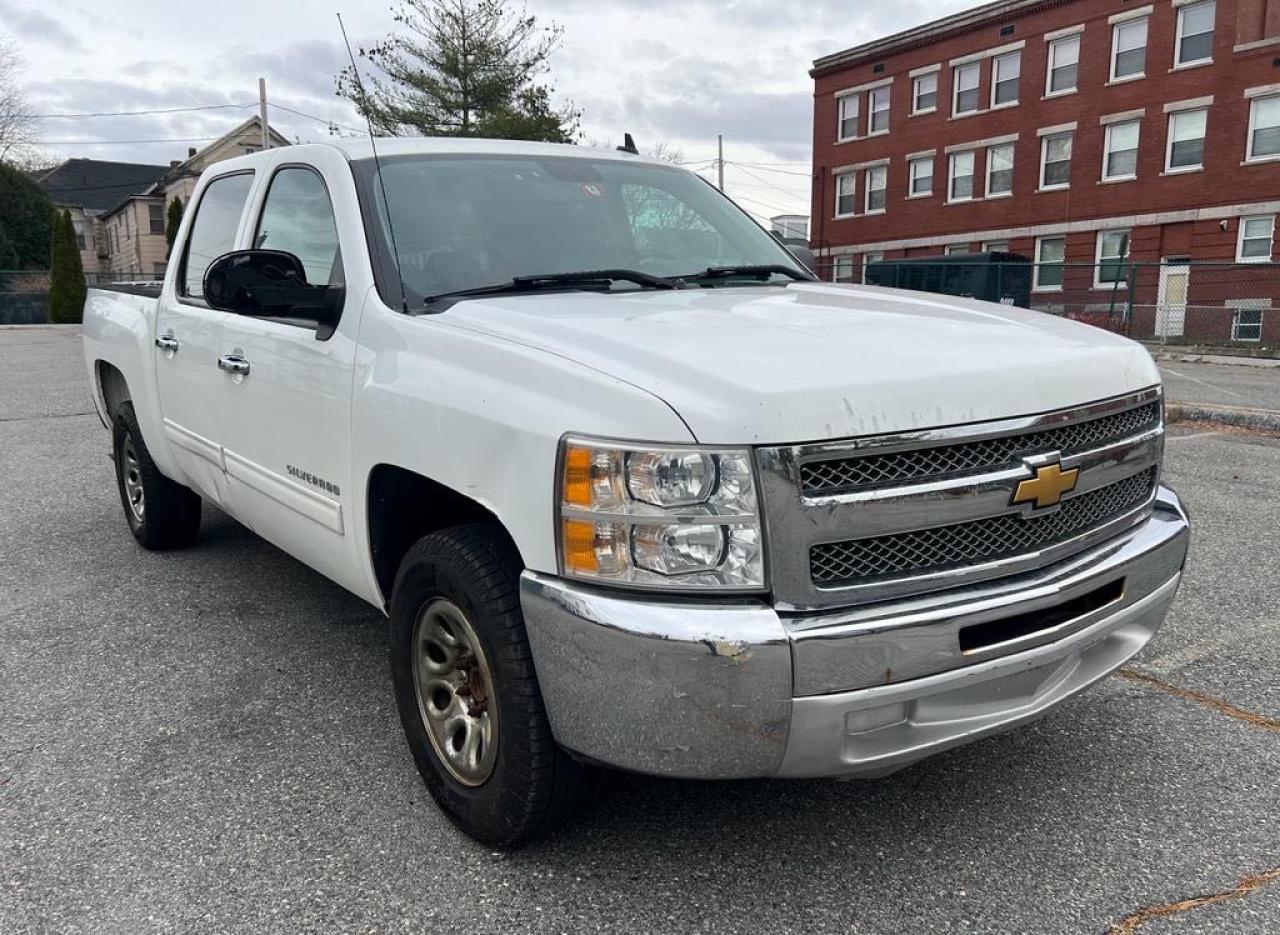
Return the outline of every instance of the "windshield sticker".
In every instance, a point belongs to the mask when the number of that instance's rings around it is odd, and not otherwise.
[[[580,185],[580,189],[584,195],[590,198],[599,198],[604,196],[605,192],[603,186],[596,183],[585,182]]]

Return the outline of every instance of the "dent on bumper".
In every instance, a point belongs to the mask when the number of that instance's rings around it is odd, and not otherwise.
[[[938,751],[1026,723],[1110,673],[1144,647],[1161,623],[1176,592],[1189,538],[1186,515],[1173,492],[1162,488],[1154,517],[1099,554],[1091,567],[1072,562],[1073,587],[1126,575],[1126,599],[1081,619],[1055,639],[1010,647],[1000,656],[979,655],[966,664],[888,684],[817,694],[796,689],[806,682],[805,661],[822,646],[810,617],[800,635],[765,602],[747,599],[713,604],[621,596],[526,572],[521,581],[522,602],[537,673],[555,736],[562,745],[589,760],[632,771],[690,778],[740,778],[770,776],[881,775]],[[898,619],[882,614],[864,634],[833,614],[836,656],[856,660],[863,637],[868,652],[880,652],[885,632],[899,632],[901,660],[913,673],[910,647],[917,638],[925,654],[935,653],[939,627],[954,637],[954,619],[966,616],[966,603],[951,604],[940,622],[913,610]],[[1028,605],[1002,601],[1008,614],[1043,604],[1043,585],[1062,572],[1047,572],[1028,589]],[[974,615],[989,613],[992,593],[979,587],[968,599]]]

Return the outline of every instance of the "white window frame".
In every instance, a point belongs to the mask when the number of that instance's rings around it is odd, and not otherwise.
[[[915,76],[912,80],[912,116],[934,113],[937,109],[937,101],[939,70]],[[933,86],[934,104],[920,109],[918,105],[921,83],[927,80],[932,80]]]
[[[1009,252],[1010,240],[992,240],[981,242],[981,252],[985,253],[1000,252],[1005,253]],[[1001,248],[999,250],[995,249],[997,247]]]
[[[981,61],[974,61],[957,65],[953,68],[952,97],[952,117],[965,116],[981,112],[981,100],[978,96],[973,110],[959,111],[958,106],[959,97],[962,91],[972,91],[980,93],[981,75]],[[977,82],[973,88],[960,88],[960,73],[970,70],[977,76]]]
[[[908,160],[908,187],[907,198],[910,199],[931,197],[933,193],[933,181],[935,173],[935,156],[918,156]],[[921,164],[927,164],[929,168],[929,186],[928,190],[920,192],[915,191],[916,172],[915,167]]]
[[[948,155],[947,192],[947,203],[964,203],[975,199],[976,165],[976,150],[969,149],[953,152]],[[956,178],[955,169],[957,159],[968,156],[970,163],[970,167],[968,175],[970,179],[970,192],[969,196],[955,197],[954,190],[954,182]]]
[[[1111,289],[1116,287],[1116,282],[1104,281],[1101,278],[1103,258],[1103,245],[1109,235],[1122,234],[1129,238],[1125,245],[1125,253],[1113,258],[1121,262],[1127,261],[1131,250],[1131,230],[1124,228],[1099,230],[1096,235],[1095,252],[1094,280],[1093,285],[1095,289]]]
[[[1012,197],[1013,191],[1013,182],[1012,173],[1016,165],[1016,146],[1014,142],[1006,142],[993,145],[987,147],[985,155],[985,177],[984,198],[999,198]],[[1009,191],[993,192],[991,186],[993,167],[992,152],[999,149],[1008,149],[1011,155],[1010,160],[1010,170],[1011,174]]]
[[[856,216],[856,201],[857,187],[856,170],[847,170],[834,174],[834,218],[843,219]],[[841,183],[844,178],[849,178],[851,186],[847,195],[852,209],[846,213],[840,212],[840,202],[842,197],[841,188]]]
[[[879,262],[884,260],[884,252],[876,252],[864,253],[862,257],[862,273],[861,280],[863,284],[866,284],[866,277],[867,267],[874,262]]]
[[[1137,162],[1136,153],[1140,152],[1141,138],[1141,117],[1128,120],[1120,120],[1106,125],[1104,129],[1104,143],[1102,157],[1101,180],[1105,182],[1130,181],[1137,179]],[[1112,153],[1112,145],[1113,133],[1116,128],[1129,126],[1136,125],[1138,136],[1135,148],[1135,164],[1133,173],[1118,175],[1109,175],[1109,158]]]
[[[1274,252],[1275,215],[1253,215],[1240,218],[1237,242],[1236,263],[1270,263]],[[1243,252],[1246,239],[1245,235],[1247,224],[1251,221],[1265,221],[1269,222],[1267,237],[1268,250],[1265,256],[1258,256],[1246,257]],[[1262,239],[1257,237],[1246,238],[1252,240]]]
[[[888,166],[884,164],[867,167],[864,171],[864,215],[876,215],[885,213],[887,209]],[[883,206],[879,208],[871,208],[871,197],[873,190],[882,191]],[[873,189],[872,182],[878,174],[884,183],[877,188]]]
[[[1068,130],[1046,134],[1041,138],[1038,191],[1054,191],[1065,190],[1070,187],[1070,181],[1046,185],[1045,178],[1047,166],[1047,155],[1050,140],[1066,137],[1071,140],[1071,154],[1067,161],[1069,166],[1074,159],[1075,154],[1074,137],[1074,131]]]
[[[851,254],[841,254],[833,257],[832,272],[832,283],[852,282],[854,275],[854,256]],[[842,278],[841,273],[841,266],[844,266],[846,275]]]
[[[1078,91],[1080,76],[1079,72],[1082,43],[1082,32],[1076,32],[1069,35],[1060,36],[1049,40],[1046,58],[1045,97],[1050,98],[1068,95]],[[1066,67],[1055,65],[1055,59],[1058,48],[1067,43],[1074,43],[1076,47],[1076,80],[1072,87],[1066,89],[1052,90],[1052,78],[1054,70],[1059,67]]]
[[[1017,106],[1020,101],[1021,83],[1021,50],[1017,49],[1000,55],[994,56],[992,60],[991,72],[990,109],[998,109]],[[1017,62],[1018,74],[1012,79],[1015,83],[1015,95],[1014,100],[997,103],[996,96],[1000,65],[1001,61],[1013,59]]]
[[[845,142],[859,138],[859,94],[851,93],[837,98],[837,142]],[[843,135],[846,122],[851,120],[854,134],[850,136]],[[851,104],[853,111],[852,115],[846,114],[846,107]]]
[[[1146,54],[1149,50],[1150,28],[1150,15],[1133,17],[1113,24],[1109,79],[1109,83],[1117,83],[1138,80],[1146,77]],[[1143,26],[1143,39],[1144,61],[1142,70],[1136,73],[1121,76],[1117,74],[1118,57],[1120,53],[1119,42],[1121,31],[1139,25]]]
[[[1251,99],[1246,142],[1246,162],[1253,163],[1260,163],[1280,160],[1280,153],[1275,153],[1259,155],[1254,155],[1254,138],[1257,127],[1258,104],[1265,101],[1275,101],[1280,102],[1280,94],[1262,94]]]
[[[1173,51],[1173,69],[1189,68],[1211,63],[1213,59],[1212,40],[1210,44],[1210,51],[1207,57],[1184,62],[1180,60],[1181,46],[1184,36],[1184,30],[1185,16],[1189,10],[1211,4],[1214,8],[1213,24],[1209,34],[1216,38],[1217,21],[1216,16],[1216,0],[1198,0],[1198,2],[1184,4],[1177,8],[1176,23]]]
[[[891,85],[882,85],[882,86],[870,89],[867,94],[868,101],[866,131],[866,137],[883,135],[889,133],[889,117],[891,105]],[[885,128],[877,130],[873,128],[876,115],[882,111],[884,115]],[[884,104],[883,108],[876,108],[877,98],[883,94]]]
[[[1266,309],[1261,302],[1255,307],[1245,307],[1241,305],[1233,306],[1231,341],[1254,343],[1260,342],[1264,325]],[[1258,317],[1256,325],[1250,323],[1245,326],[1250,328],[1257,327],[1259,336],[1245,338],[1239,337],[1239,331],[1241,326],[1240,317],[1242,313],[1256,313]]]
[[[1199,107],[1182,110],[1176,110],[1168,113],[1166,123],[1166,156],[1164,164],[1164,174],[1172,174],[1192,173],[1203,171],[1205,164],[1204,160],[1207,153],[1207,138],[1209,107]],[[1204,133],[1201,138],[1202,142],[1201,162],[1197,165],[1173,167],[1171,163],[1174,140],[1174,125],[1177,120],[1195,114],[1204,114]]]
[[[968,255],[972,252],[970,248],[972,245],[968,241],[964,242],[949,244],[944,246],[944,256],[961,256]]]
[[[1066,262],[1065,255],[1066,239],[1065,235],[1037,236],[1034,247],[1033,278],[1032,288],[1034,292],[1062,292],[1064,288],[1063,283],[1047,285],[1042,285],[1040,281],[1040,274],[1043,263],[1042,256],[1042,247],[1045,242],[1052,241],[1061,241],[1063,245],[1063,259],[1050,265],[1059,266],[1063,272],[1063,280],[1065,280],[1065,272]]]

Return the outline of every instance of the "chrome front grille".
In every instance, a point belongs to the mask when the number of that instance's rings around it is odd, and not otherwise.
[[[1158,484],[1164,435],[1158,387],[1072,409],[997,421],[817,443],[756,449],[769,549],[770,579],[775,604],[783,611],[807,611],[911,596],[1037,569],[1098,545],[1149,517]],[[1058,491],[1061,502],[1040,503],[1041,475],[1073,474],[1074,487]],[[1023,483],[1038,493],[1030,498],[1017,494]]]
[[[1154,494],[1158,474],[1155,467],[1067,501],[1055,512],[1024,519],[1020,514],[1008,514],[975,521],[891,535],[816,545],[810,549],[810,570],[813,581],[821,586],[853,581],[870,581],[878,577],[933,572],[1013,556],[1060,543],[1149,502]]]
[[[929,448],[881,453],[871,452],[850,457],[821,460],[803,464],[800,469],[803,491],[809,495],[819,495],[987,471],[1010,465],[1019,455],[1043,451],[1056,451],[1065,456],[1127,438],[1157,427],[1160,421],[1160,403],[1154,402],[1085,421],[1028,433]]]

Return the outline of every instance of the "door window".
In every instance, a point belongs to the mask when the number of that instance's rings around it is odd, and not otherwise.
[[[254,240],[254,248],[285,251],[299,257],[305,270],[308,283],[314,286],[338,285],[342,282],[341,268],[338,259],[339,240],[332,205],[324,182],[313,170],[301,167],[286,167],[278,171],[271,181]]]
[[[214,260],[233,249],[241,218],[253,180],[253,174],[245,172],[221,177],[214,180],[206,187],[199,203],[184,255],[182,274],[179,278],[180,295],[203,299],[203,282],[205,273]]]

